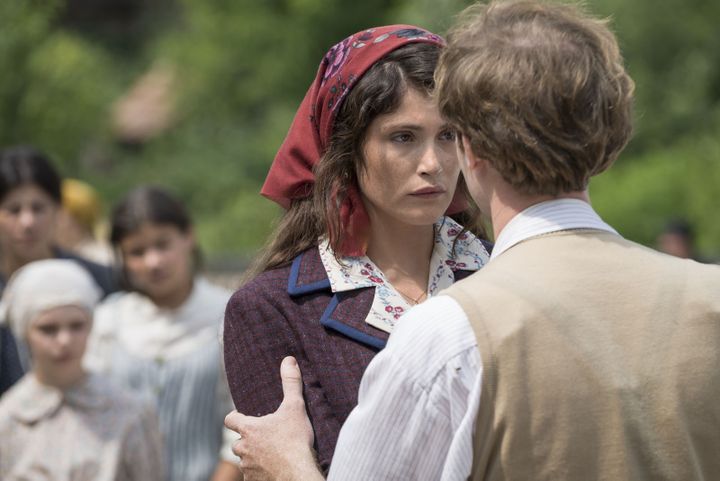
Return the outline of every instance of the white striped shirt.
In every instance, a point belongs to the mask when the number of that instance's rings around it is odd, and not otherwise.
[[[386,348],[374,358],[364,374],[360,388],[358,405],[352,412],[342,428],[328,479],[333,480],[424,480],[459,481],[468,479],[472,468],[473,432],[480,401],[482,378],[482,364],[474,333],[465,313],[451,297],[440,295],[410,310],[403,318],[390,338]],[[560,199],[536,204],[514,217],[498,237],[491,260],[518,243],[535,236],[568,229],[593,229],[616,232],[604,223],[586,202],[573,199]]]
[[[594,229],[617,233],[614,229],[603,221],[586,201],[576,199],[566,198],[542,202],[529,207],[513,217],[498,235],[490,258],[495,258],[513,246],[529,238],[562,230],[579,229]]]
[[[105,300],[96,310],[95,321],[85,360],[87,366],[155,403],[161,432],[164,438],[167,481],[204,481],[210,479],[220,459],[233,462],[236,458],[231,451],[232,444],[237,438],[236,434],[223,427],[223,417],[233,408],[224,371],[218,336],[225,305],[231,293],[225,289],[211,284],[204,278],[196,278],[190,297],[180,307],[173,309],[160,308],[145,296],[134,292],[116,293]]]

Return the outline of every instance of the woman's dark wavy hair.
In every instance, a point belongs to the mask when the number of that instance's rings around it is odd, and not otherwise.
[[[120,245],[124,239],[135,233],[145,224],[174,226],[183,234],[188,234],[192,229],[192,220],[183,202],[166,190],[157,186],[145,185],[131,190],[113,207],[110,222],[110,241],[115,249],[121,269],[119,282],[123,289],[133,289],[128,277],[120,251]],[[200,268],[202,263],[202,257],[199,249],[196,245],[193,255],[194,266],[196,270]]]
[[[360,78],[345,99],[336,117],[327,150],[315,167],[315,182],[311,197],[294,200],[291,206],[280,220],[264,249],[245,275],[245,280],[249,280],[262,271],[287,265],[300,253],[317,244],[319,237],[326,236],[336,253],[342,241],[343,233],[340,222],[340,206],[350,186],[358,187],[358,176],[365,167],[363,145],[368,128],[376,117],[396,111],[409,87],[431,95],[434,88],[434,73],[441,51],[438,45],[426,43],[410,43],[391,52],[377,62]],[[477,218],[474,212],[459,215],[466,221]],[[462,182],[459,188],[467,192]],[[480,226],[471,230],[480,232]]]
[[[60,176],[52,164],[51,160],[47,155],[31,146],[14,146],[0,150],[0,202],[13,190],[24,185],[32,185],[36,186],[46,193],[57,205],[61,205],[61,180]]]

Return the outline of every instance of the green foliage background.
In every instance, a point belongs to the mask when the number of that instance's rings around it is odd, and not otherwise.
[[[256,193],[324,52],[341,38],[365,27],[388,23],[415,23],[443,34],[467,0],[267,0],[150,0],[131,29],[122,33],[99,25],[79,27],[68,20],[68,9],[63,0],[0,0],[0,144],[31,143],[53,155],[64,175],[88,180],[99,188],[109,205],[133,185],[150,182],[164,185],[179,193],[191,207],[203,247],[211,259],[246,259],[262,244],[280,210]],[[586,6],[597,14],[611,17],[637,88],[637,122],[635,138],[614,168],[594,180],[590,192],[600,213],[628,237],[650,245],[669,216],[684,216],[696,226],[700,251],[713,256],[720,253],[720,223],[715,210],[720,183],[720,49],[720,2],[709,0],[591,0]],[[138,77],[158,62],[172,66],[178,79],[176,86],[177,115],[171,129],[140,148],[126,148],[114,141],[110,126],[110,109]]]

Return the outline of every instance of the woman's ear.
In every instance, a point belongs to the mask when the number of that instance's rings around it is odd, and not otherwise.
[[[197,241],[194,228],[191,226],[187,228],[187,229],[184,233],[184,235],[191,245],[196,246],[197,246]]]

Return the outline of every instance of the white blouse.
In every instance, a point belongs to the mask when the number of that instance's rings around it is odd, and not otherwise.
[[[95,321],[85,360],[88,367],[152,401],[158,413],[160,430],[165,441],[165,458],[167,463],[168,481],[207,481],[220,460],[235,461],[230,447],[237,436],[223,425],[224,416],[233,409],[222,361],[219,337],[227,301],[231,294],[228,290],[218,287],[200,277],[195,279],[193,289],[188,299],[179,308],[169,309],[158,307],[148,297],[136,292],[117,293],[107,298],[96,310]]]
[[[0,478],[4,481],[38,480],[49,481],[159,481],[163,479],[162,448],[155,412],[151,406],[128,394],[96,375],[89,375],[76,387],[63,391],[40,383],[31,371],[0,399]]]

